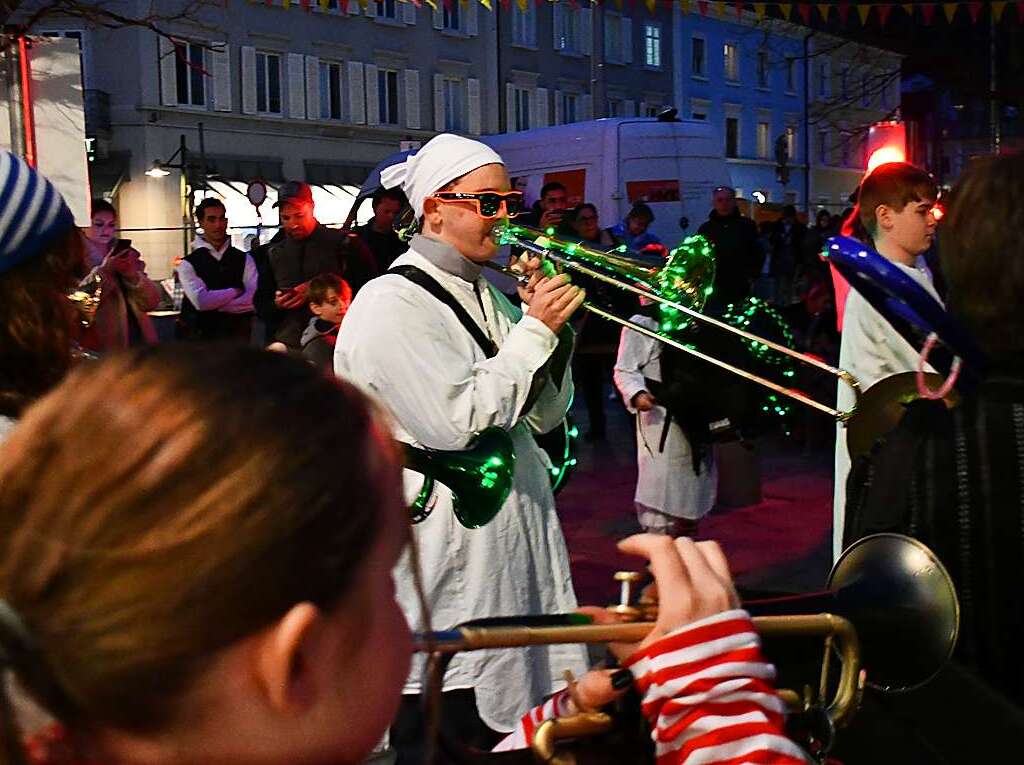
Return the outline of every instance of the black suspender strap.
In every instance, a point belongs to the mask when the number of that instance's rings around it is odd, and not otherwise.
[[[411,265],[399,265],[391,268],[387,273],[394,273],[404,277],[426,290],[435,298],[449,307],[459,321],[470,334],[488,359],[497,355],[498,349],[494,342],[484,333],[457,299],[430,275],[418,267]]]

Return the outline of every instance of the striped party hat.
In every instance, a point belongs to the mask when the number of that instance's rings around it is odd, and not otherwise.
[[[73,215],[61,195],[52,183],[18,157],[9,152],[0,150],[0,274],[42,253],[47,245],[58,235],[63,233],[74,224]]]

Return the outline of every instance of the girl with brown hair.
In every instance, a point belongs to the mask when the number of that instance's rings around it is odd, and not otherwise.
[[[0,673],[10,669],[17,683],[0,682],[0,765],[75,763],[145,765],[200,763],[361,763],[394,716],[411,656],[410,632],[396,601],[391,571],[409,536],[398,454],[372,404],[354,388],[288,356],[241,347],[166,347],[135,351],[77,369],[58,389],[32,407],[0,450]],[[776,763],[799,762],[800,751],[781,735],[781,703],[771,691],[772,668],[763,662],[748,616],[739,610],[725,559],[716,545],[642,535],[625,541],[622,550],[647,557],[662,588],[660,623],[631,656],[620,674],[592,673],[529,714],[505,746],[529,745],[534,725],[545,717],[604,703],[635,677],[658,737],[659,763],[681,763],[710,745],[777,752]],[[59,722],[23,745],[23,692]],[[673,721],[691,712],[694,720],[714,712],[716,723],[691,731]],[[724,670],[688,681],[687,674],[720,663]]]

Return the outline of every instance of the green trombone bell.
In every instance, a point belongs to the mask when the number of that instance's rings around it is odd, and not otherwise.
[[[429,450],[405,445],[405,467],[425,476],[424,484],[410,508],[412,523],[420,523],[433,511],[426,507],[437,481],[452,490],[453,510],[460,524],[470,529],[481,528],[495,517],[507,499],[513,484],[516,457],[511,436],[502,428],[492,427],[481,432],[466,450],[456,451]]]

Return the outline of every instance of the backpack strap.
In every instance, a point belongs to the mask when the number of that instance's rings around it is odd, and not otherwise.
[[[485,334],[455,297],[428,273],[413,265],[399,265],[391,268],[387,273],[394,273],[404,277],[421,287],[438,300],[448,306],[459,321],[474,339],[487,358],[491,358],[497,355],[498,349],[494,342]]]

